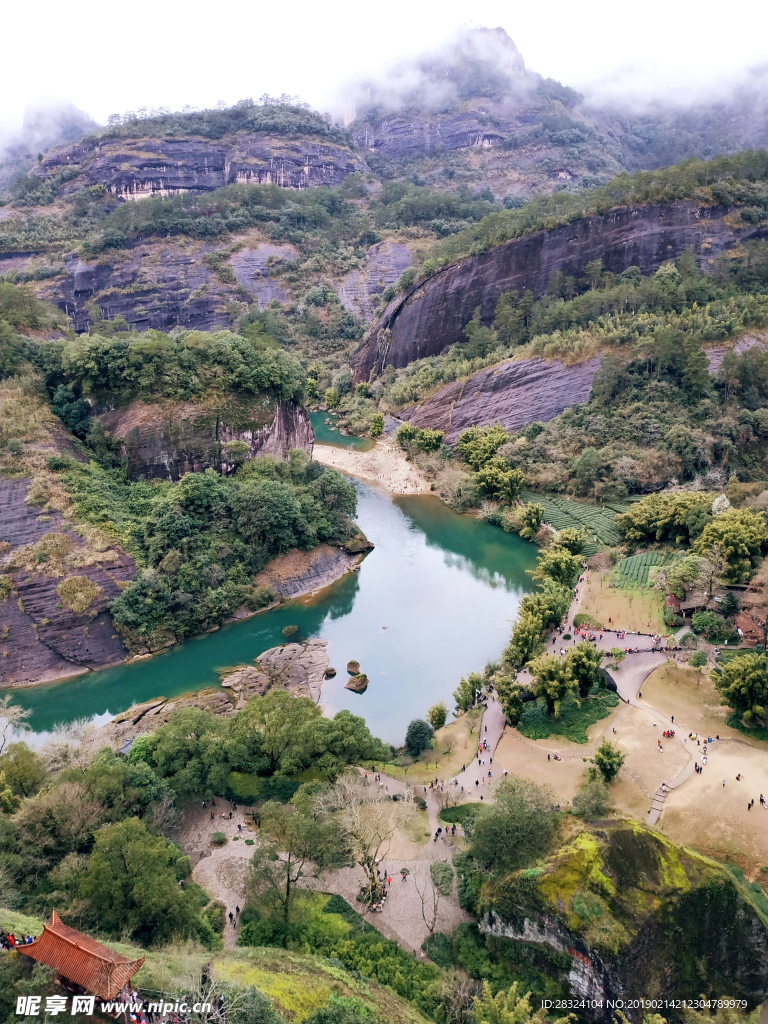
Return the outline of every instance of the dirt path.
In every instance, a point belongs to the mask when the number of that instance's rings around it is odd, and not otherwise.
[[[379,485],[394,494],[416,494],[429,493],[431,489],[430,484],[415,465],[407,461],[404,453],[390,438],[381,438],[373,449],[363,452],[316,444],[314,448],[314,459],[322,464]]]

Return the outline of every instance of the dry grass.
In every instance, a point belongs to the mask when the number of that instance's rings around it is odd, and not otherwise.
[[[73,612],[79,615],[84,613],[90,606],[103,592],[102,588],[97,584],[84,576],[70,576],[57,586],[57,591],[64,605]]]
[[[606,628],[617,628],[646,633],[653,631],[663,635],[669,632],[663,620],[663,597],[660,591],[649,588],[633,590],[615,588],[610,585],[608,573],[594,571],[589,574],[586,584],[580,584],[584,589],[578,611],[590,614]],[[609,627],[608,618],[612,620]]]
[[[98,537],[98,545],[95,549],[88,543],[76,546],[72,537],[65,533],[50,532],[44,535],[38,542],[24,546],[14,551],[7,563],[9,568],[33,571],[45,576],[57,578],[71,574],[71,570],[97,564],[112,562],[118,559],[118,553],[113,550],[104,550],[101,546],[101,536]]]

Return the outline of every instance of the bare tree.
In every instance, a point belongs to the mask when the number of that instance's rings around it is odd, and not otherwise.
[[[83,771],[90,767],[97,752],[103,744],[95,727],[90,720],[84,718],[68,723],[55,726],[48,740],[39,752],[47,768],[53,775],[67,769],[76,769]]]
[[[173,826],[177,824],[182,814],[175,805],[174,797],[172,793],[164,792],[160,798],[151,805],[151,814],[149,823],[156,832],[163,834],[170,830]]]
[[[398,827],[406,822],[413,812],[413,791],[407,787],[405,793],[394,802],[381,786],[363,777],[356,771],[348,771],[341,775],[335,784],[318,795],[316,809],[321,815],[334,817],[345,846],[350,849],[355,860],[365,871],[371,890],[375,890],[377,885],[376,864],[388,854],[392,839]]]
[[[481,994],[481,987],[480,983],[471,979],[463,972],[452,970],[445,976],[438,993],[439,1004],[442,1008],[447,1024],[470,1024],[474,1019],[474,1006],[475,998]]]
[[[442,745],[446,753],[450,754],[456,746],[457,738],[454,733],[447,733],[442,741]]]
[[[420,882],[418,876],[414,875],[414,884],[421,901],[422,917],[430,933],[433,933],[437,923],[440,905],[443,898],[449,896],[452,890],[454,877],[452,865],[447,861],[437,861],[429,864],[429,871]]]
[[[24,709],[16,705],[11,705],[11,695],[0,697],[0,754],[2,754],[7,742],[12,736],[14,732],[18,732],[28,728],[24,721],[31,715],[31,709]]]
[[[484,708],[478,707],[471,707],[466,713],[466,719],[468,723],[470,736],[476,731],[481,721]]]
[[[435,793],[435,799],[441,811],[458,805],[464,795],[461,791],[459,785],[449,784],[446,788]]]

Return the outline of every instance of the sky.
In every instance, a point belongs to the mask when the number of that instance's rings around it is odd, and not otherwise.
[[[595,91],[601,100],[631,96],[686,99],[716,94],[749,66],[768,63],[768,18],[764,0],[742,0],[733,19],[711,0],[696,5],[680,0],[647,0],[640,6],[601,0],[575,5],[572,0],[548,0],[524,3],[477,0],[471,4],[457,0],[387,0],[379,5],[353,0],[333,0],[329,3],[213,3],[118,5],[88,0],[42,0],[33,6],[17,3],[7,6],[3,18],[5,44],[0,69],[0,132],[19,129],[25,107],[43,98],[68,99],[103,124],[109,114],[144,107],[210,106],[266,93],[297,95],[321,110],[331,109],[343,80],[378,71],[399,58],[432,49],[462,25],[504,27],[516,43],[529,68],[582,90]]]

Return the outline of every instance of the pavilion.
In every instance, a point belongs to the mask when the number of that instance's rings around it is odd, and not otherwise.
[[[63,924],[54,910],[49,924],[44,926],[43,933],[33,942],[19,947],[19,952],[56,970],[58,975],[103,1000],[114,1000],[118,994],[143,965],[145,957],[131,960],[112,950],[93,939]]]

